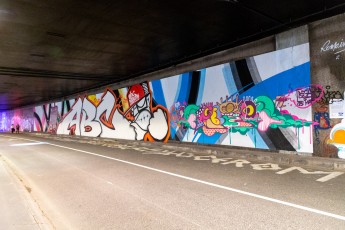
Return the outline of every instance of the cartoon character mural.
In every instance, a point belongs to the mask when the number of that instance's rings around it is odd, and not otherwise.
[[[157,140],[166,142],[170,135],[169,117],[167,109],[160,105],[152,107],[152,94],[150,91],[148,82],[143,83],[134,85],[129,88],[127,95],[127,97],[130,108],[126,111],[124,115],[131,123],[130,125],[135,128],[136,136],[135,140],[143,140],[152,141]]]
[[[275,102],[267,96],[260,96],[252,100],[248,98],[238,101],[238,94],[236,97],[236,101],[231,102],[228,97],[224,103],[221,98],[222,103],[217,103],[217,105],[213,105],[213,103],[205,103],[200,106],[194,105],[189,105],[179,114],[183,114],[178,119],[178,123],[186,126],[196,132],[203,132],[205,135],[210,136],[214,135],[215,133],[238,132],[244,135],[249,131],[254,128],[265,133],[269,127],[273,128],[284,127],[282,128],[293,127],[300,128],[300,127],[313,125],[314,121],[309,121],[290,114],[288,111],[284,110],[279,111],[275,106]]]
[[[338,148],[338,157],[344,159],[345,159],[345,119],[342,119],[341,123],[338,124],[333,127],[330,134],[330,139],[327,143],[333,145]]]
[[[169,118],[166,108],[160,105],[152,107],[152,95],[147,82],[130,86],[127,90],[127,95],[119,97],[110,89],[106,89],[105,93],[88,97],[79,97],[75,102],[70,111],[64,117],[60,123],[57,130],[58,134],[75,135],[99,137],[118,138],[134,140],[161,141],[167,141],[170,133]]]
[[[319,123],[312,119],[312,105],[322,98],[324,90],[321,85],[311,84],[310,79],[310,60],[308,43],[276,51],[199,70],[195,73],[183,74],[178,77],[160,80],[162,89],[164,96],[167,105],[170,109],[171,120],[172,138],[176,140],[208,144],[232,145],[277,150],[283,150],[309,152],[313,152],[313,130]],[[171,92],[172,83],[177,85],[175,94]]]

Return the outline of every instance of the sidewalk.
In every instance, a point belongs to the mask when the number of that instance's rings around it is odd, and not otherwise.
[[[305,167],[320,170],[345,172],[345,159],[319,157],[309,156],[296,152],[282,151],[278,151],[231,146],[219,145],[206,145],[194,143],[184,142],[168,141],[168,143],[139,141],[116,139],[74,136],[62,135],[58,135],[43,133],[30,133],[30,135],[39,136],[41,137],[55,139],[100,145],[113,146],[123,145],[131,147],[140,146],[145,147],[167,149],[173,151],[189,152],[201,155],[214,155],[218,157],[231,157],[239,159],[245,159],[249,161],[257,161],[265,163],[275,163],[291,167],[295,166],[300,167]]]
[[[1,203],[0,208],[0,229],[13,230],[53,229],[46,219],[43,215],[41,211],[30,195],[30,188],[25,186],[21,183],[19,178],[15,175],[4,157],[0,155],[0,199]]]

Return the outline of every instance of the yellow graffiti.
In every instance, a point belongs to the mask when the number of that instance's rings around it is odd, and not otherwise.
[[[220,123],[220,121],[217,117],[217,108],[213,108],[213,112],[210,119],[211,119],[212,123],[216,124],[214,125],[219,125]]]
[[[92,94],[94,95],[88,95],[88,98],[90,102],[92,102],[96,107],[99,103],[99,101],[96,96],[96,95]]]
[[[337,130],[334,134],[334,135],[332,140],[329,140],[329,143],[332,143],[345,144],[345,130]]]

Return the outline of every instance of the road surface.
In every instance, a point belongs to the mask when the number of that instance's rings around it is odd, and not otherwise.
[[[54,228],[59,229],[235,229],[345,229],[345,174],[298,168],[284,167],[273,163],[249,162],[242,159],[229,159],[195,154],[191,157],[186,153],[172,154],[165,150],[150,148],[130,148],[112,147],[62,140],[22,134],[1,134],[0,139],[0,156],[19,180]]]

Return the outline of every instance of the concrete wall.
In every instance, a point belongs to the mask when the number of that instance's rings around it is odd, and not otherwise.
[[[323,98],[317,102],[313,107],[314,121],[319,123],[314,132],[314,154],[318,156],[331,157],[337,157],[337,154],[343,146],[332,144],[329,143],[336,138],[339,144],[345,144],[345,136],[341,131],[342,129],[336,132],[338,128],[342,118],[333,111],[337,108],[338,99],[341,106],[343,104],[345,85],[345,26],[345,15],[343,14],[331,18],[313,23],[309,27],[309,33],[311,52],[311,69],[312,83],[322,85],[324,92]]]
[[[344,89],[343,51],[345,46],[342,42],[344,32],[338,29],[343,27],[345,15],[335,17],[298,28],[236,48],[225,51],[124,82],[112,85],[107,88],[85,92],[86,97],[77,95],[73,98],[28,108],[32,115],[30,121],[35,120],[28,131],[39,131],[52,133],[166,142],[170,140],[208,144],[232,145],[266,149],[295,151],[317,156],[334,157],[341,157],[341,148],[345,139],[341,126],[341,118],[333,118],[330,112],[342,105]],[[21,123],[20,119],[14,119],[14,114],[21,114],[20,110],[2,113],[1,130],[8,130],[11,123]],[[343,116],[338,112],[337,117]]]

